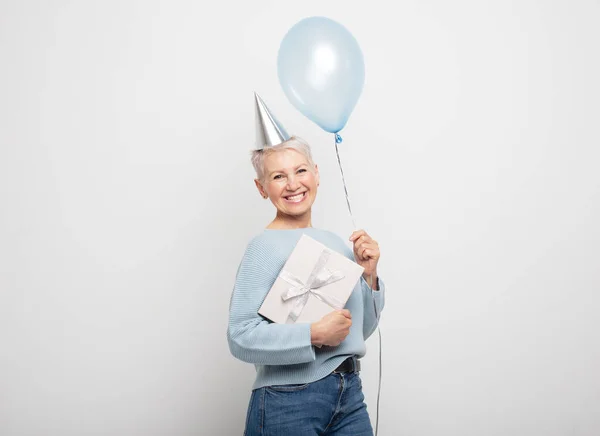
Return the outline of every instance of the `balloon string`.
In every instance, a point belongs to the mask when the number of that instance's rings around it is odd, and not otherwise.
[[[346,201],[347,205],[353,225],[353,229],[356,230],[357,228],[355,220],[352,211],[348,194],[346,183],[342,166],[339,153],[338,144],[342,142],[342,139],[340,135],[336,133],[335,136],[335,146],[336,154],[341,174],[344,188]]]
[[[376,407],[375,436],[379,435],[378,434],[379,420],[380,400],[382,373],[382,348],[381,329],[379,325],[380,315],[377,310],[375,299],[373,299],[375,318],[376,316],[379,342],[379,363],[378,386]],[[335,146],[336,154],[342,178],[345,194],[347,205],[355,231],[357,228],[356,223],[352,212],[346,184],[343,170],[339,154],[338,144],[342,142],[341,136],[337,133],[335,133]],[[373,290],[373,277],[371,273],[369,277],[371,292],[378,292]]]
[[[378,385],[376,407],[375,436],[378,436],[379,421],[380,401],[381,386],[382,374],[382,343],[380,321],[380,314],[377,310],[377,306],[373,297],[373,302],[374,312],[376,317],[377,323],[377,327],[379,343],[379,356],[378,381]],[[371,273],[370,277],[371,289],[373,293],[373,277]]]

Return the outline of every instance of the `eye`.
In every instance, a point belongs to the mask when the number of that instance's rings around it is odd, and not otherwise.
[[[307,171],[306,169],[302,168],[303,169],[300,169],[296,172],[300,173],[303,173]]]
[[[279,175],[275,175],[273,178],[274,180],[278,180],[278,179],[282,178],[282,175],[278,174]]]

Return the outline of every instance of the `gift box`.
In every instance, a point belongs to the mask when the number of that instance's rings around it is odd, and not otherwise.
[[[276,323],[313,323],[334,310],[343,308],[363,272],[364,268],[339,253],[332,250],[303,233],[262,304],[258,312],[262,316]]]

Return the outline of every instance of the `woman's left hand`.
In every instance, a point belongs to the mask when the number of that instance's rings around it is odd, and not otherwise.
[[[377,266],[380,256],[380,251],[378,243],[374,240],[363,230],[358,230],[353,232],[349,239],[353,244],[354,257],[357,263],[364,268],[363,277],[367,278],[370,277],[377,278]]]

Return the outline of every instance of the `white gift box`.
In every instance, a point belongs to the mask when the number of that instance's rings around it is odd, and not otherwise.
[[[307,235],[303,234],[282,269],[260,308],[258,313],[268,319],[276,323],[313,323],[334,310],[343,308],[363,272],[364,268],[341,254],[330,249]]]

